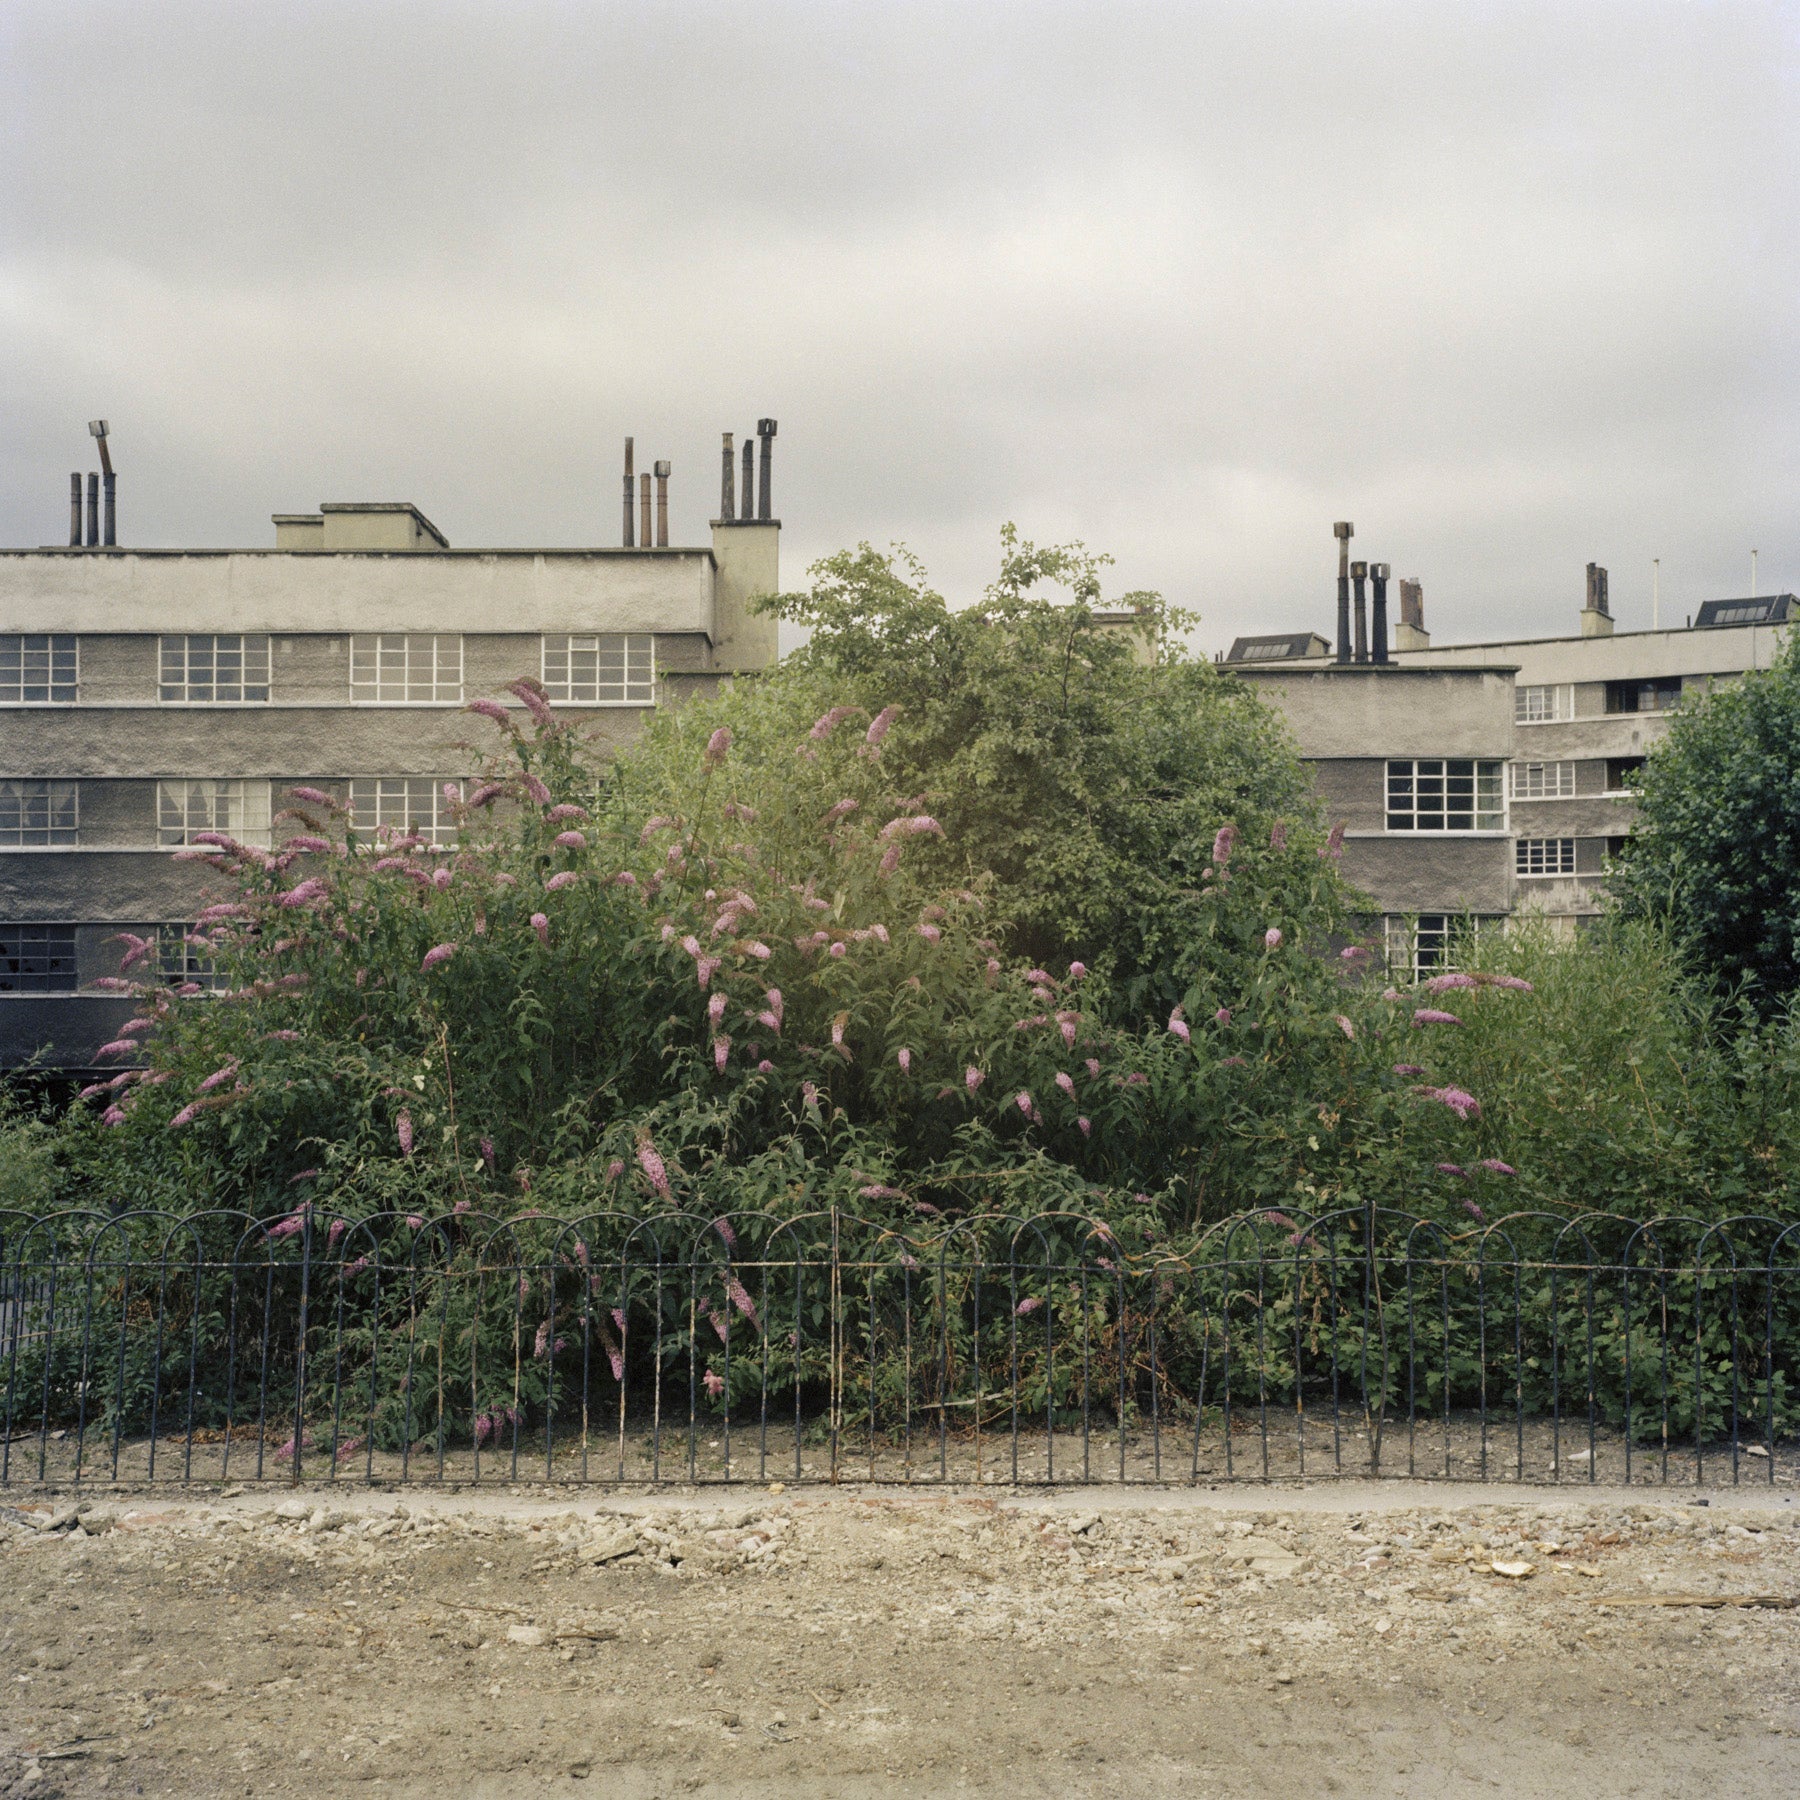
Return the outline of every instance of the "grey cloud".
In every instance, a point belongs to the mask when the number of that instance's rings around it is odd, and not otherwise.
[[[675,460],[677,534],[699,536],[714,497],[717,432],[775,413],[787,570],[857,538],[910,541],[952,595],[971,594],[990,573],[999,521],[1112,550],[1121,586],[1151,586],[1203,611],[1206,648],[1260,622],[1327,622],[1334,517],[1355,517],[1360,548],[1424,578],[1433,626],[1459,636],[1570,627],[1586,559],[1607,562],[1625,621],[1647,624],[1650,557],[1662,556],[1665,618],[1745,585],[1755,543],[1766,585],[1800,586],[1795,484],[1795,12],[1777,5],[557,6],[75,6],[13,0],[0,44],[7,96],[0,230],[0,542],[56,541],[66,470],[86,462],[85,418],[113,418],[127,538],[143,542],[268,542],[267,514],[337,497],[412,497],[460,543],[611,541],[619,437]]]

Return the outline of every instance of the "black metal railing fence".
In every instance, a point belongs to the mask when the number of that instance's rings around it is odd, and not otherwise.
[[[828,1209],[792,1217],[489,1216],[460,1207],[448,1213],[336,1218],[309,1207],[270,1221],[235,1212],[0,1215],[0,1482],[542,1481],[1207,1482],[1346,1475],[1599,1482],[1791,1481],[1800,1470],[1800,1221],[1516,1217],[1469,1228],[1377,1209],[1248,1215],[1216,1225],[1180,1248],[1132,1249],[1101,1219],[989,1214],[899,1228]]]

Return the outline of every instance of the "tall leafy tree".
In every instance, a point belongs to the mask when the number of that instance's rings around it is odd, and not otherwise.
[[[1783,1004],[1800,985],[1800,632],[1791,631],[1773,666],[1709,694],[1674,717],[1666,741],[1650,753],[1643,770],[1637,827],[1612,877],[1611,888],[1624,914],[1665,920],[1698,970],[1723,989],[1738,989],[1765,1014]]]
[[[1310,782],[1278,718],[1238,681],[1186,653],[1181,638],[1192,618],[1145,591],[1102,602],[1103,558],[1077,545],[1038,547],[1003,528],[999,575],[975,605],[955,611],[906,552],[881,553],[866,544],[816,564],[810,590],[774,601],[781,617],[811,634],[794,662],[817,679],[819,693],[871,710],[894,705],[908,727],[888,762],[892,778],[916,787],[945,823],[946,839],[934,853],[946,875],[970,868],[995,876],[1020,954],[1046,961],[1080,959],[1109,968],[1127,1002],[1152,1008],[1181,998],[1201,964],[1216,960],[1215,909],[1208,903],[1216,832],[1231,824],[1246,855],[1291,832],[1314,834],[1319,817]],[[1320,879],[1293,896],[1289,916],[1329,928],[1338,924],[1348,895],[1328,859],[1307,859]]]

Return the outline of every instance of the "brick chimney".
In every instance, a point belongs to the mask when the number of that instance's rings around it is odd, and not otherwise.
[[[1610,613],[1608,597],[1608,576],[1605,568],[1591,562],[1586,567],[1586,599],[1580,618],[1581,635],[1585,638],[1613,635],[1614,622]]]
[[[1429,649],[1430,639],[1423,622],[1423,582],[1417,578],[1402,578],[1399,583],[1399,617],[1394,627],[1394,648],[1396,652],[1421,651]]]

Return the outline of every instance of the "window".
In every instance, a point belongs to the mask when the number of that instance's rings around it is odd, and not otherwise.
[[[542,679],[550,700],[568,703],[649,705],[654,703],[654,638],[648,634],[616,634],[584,635],[546,635],[542,641]]]
[[[1387,959],[1390,971],[1399,978],[1419,980],[1454,967],[1478,950],[1485,936],[1503,922],[1490,917],[1439,913],[1424,913],[1416,915],[1388,915],[1384,920]]]
[[[1626,756],[1606,759],[1606,791],[1610,794],[1619,794],[1631,791],[1636,774],[1643,768],[1645,760],[1644,756]]]
[[[1679,676],[1640,680],[1610,681],[1605,684],[1605,704],[1607,714],[1625,714],[1671,710],[1680,703],[1683,682]]]
[[[195,780],[165,780],[158,783],[158,843],[167,849],[192,845],[198,832],[221,832],[248,844],[266,847],[270,841],[271,823],[270,784],[267,780],[203,779]]]
[[[1390,760],[1387,764],[1387,830],[1392,831],[1486,831],[1503,829],[1505,821],[1501,762],[1464,759]]]
[[[1543,877],[1572,876],[1575,872],[1576,843],[1573,838],[1527,839],[1522,837],[1515,844],[1516,874],[1520,877]]]
[[[32,779],[0,779],[0,846],[15,847],[69,846],[78,843],[78,785],[72,781]]]
[[[77,637],[70,635],[0,634],[0,704],[72,704],[77,699]]]
[[[163,637],[160,641],[160,700],[165,703],[196,704],[264,703],[270,698],[270,651],[268,635],[199,634]]]
[[[60,924],[0,924],[0,993],[72,993],[76,991],[75,926]]]
[[[364,777],[349,782],[351,822],[358,831],[371,834],[383,826],[398,834],[414,833],[436,847],[454,844],[456,830],[448,800],[443,796],[443,782],[433,777]]]
[[[190,943],[189,939],[196,927],[188,923],[162,924],[154,928],[156,971],[161,980],[171,987],[191,985],[214,992],[224,987],[226,980],[203,948]]]
[[[462,698],[462,637],[454,634],[384,633],[352,636],[351,646],[351,699],[358,703],[397,704],[458,703]]]
[[[1572,761],[1544,763],[1528,762],[1511,764],[1511,795],[1513,799],[1540,799],[1572,797],[1575,793],[1575,766]]]
[[[1515,722],[1522,723],[1565,721],[1573,717],[1573,687],[1566,684],[1556,685],[1524,685],[1515,688]]]

